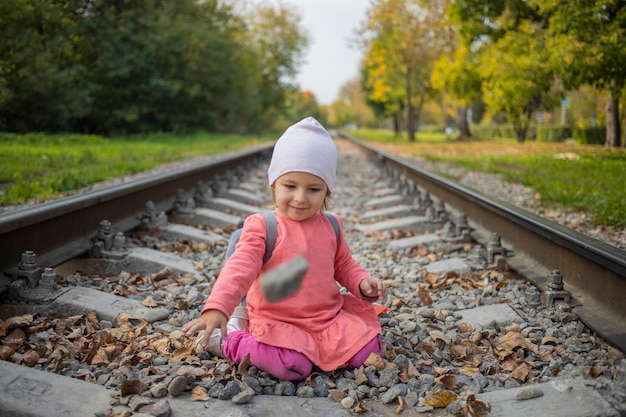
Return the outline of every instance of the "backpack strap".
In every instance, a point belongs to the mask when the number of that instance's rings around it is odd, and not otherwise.
[[[266,246],[264,255],[263,259],[263,263],[267,262],[271,256],[276,243],[277,235],[277,222],[274,210],[269,210],[264,212],[264,217],[266,225]]]
[[[336,237],[337,241],[339,241],[340,235],[340,227],[337,218],[333,215],[329,213],[325,213],[326,216],[330,222],[335,232]]]

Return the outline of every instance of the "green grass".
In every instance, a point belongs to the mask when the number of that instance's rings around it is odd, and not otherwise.
[[[548,207],[565,207],[586,212],[594,223],[619,228],[626,227],[626,149],[609,149],[602,146],[555,143],[541,143],[530,141],[520,144],[513,140],[458,142],[436,133],[426,134],[418,133],[415,143],[409,143],[406,138],[394,138],[391,131],[356,130],[348,133],[356,137],[371,142],[392,153],[405,157],[424,157],[431,160],[461,165],[471,170],[500,174],[504,179],[526,185],[540,195],[542,204]]]
[[[201,134],[186,136],[163,134],[107,138],[91,135],[64,134],[52,135],[37,133],[19,134],[0,133],[0,205],[11,205],[30,201],[41,202],[55,198],[64,193],[108,179],[144,171],[171,162],[193,157],[222,153],[236,150],[259,143],[263,140],[275,139],[275,136],[263,138],[238,135],[215,135]]]

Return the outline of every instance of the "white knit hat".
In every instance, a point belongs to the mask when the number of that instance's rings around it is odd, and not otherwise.
[[[330,135],[320,123],[312,117],[308,117],[288,128],[278,140],[275,145],[268,172],[270,186],[281,176],[287,173],[296,171],[309,173],[318,176],[324,180],[331,193],[336,181],[337,149]]]

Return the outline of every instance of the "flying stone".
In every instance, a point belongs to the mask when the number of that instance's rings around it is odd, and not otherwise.
[[[268,301],[273,302],[277,302],[295,293],[300,287],[302,280],[308,269],[308,263],[302,256],[298,256],[290,261],[280,265],[266,272],[261,278],[261,290]]]

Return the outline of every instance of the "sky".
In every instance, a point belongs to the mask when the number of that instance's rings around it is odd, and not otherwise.
[[[284,6],[293,5],[302,18],[301,25],[308,35],[310,42],[299,74],[296,80],[302,90],[312,92],[320,104],[329,105],[336,99],[342,86],[346,83],[355,79],[359,73],[359,66],[362,59],[362,52],[354,47],[349,45],[349,41],[365,19],[367,10],[370,0],[283,0]]]

